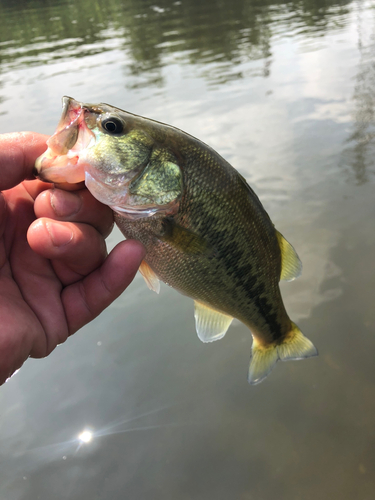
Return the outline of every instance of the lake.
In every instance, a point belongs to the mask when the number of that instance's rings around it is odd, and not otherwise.
[[[303,274],[296,282],[280,284],[288,313],[319,351],[320,356],[299,362],[278,363],[271,375],[260,385],[250,386],[246,379],[252,341],[249,329],[235,321],[223,341],[201,344],[195,332],[192,300],[163,285],[159,296],[149,290],[140,275],[107,311],[42,360],[28,360],[20,371],[0,389],[0,498],[6,500],[137,500],[141,499],[248,500],[370,500],[375,498],[375,70],[375,3],[369,1],[311,0],[284,2],[276,0],[135,0],[1,1],[0,6],[0,133],[27,130],[53,134],[59,119],[63,94],[85,102],[106,102],[131,112],[174,125],[209,144],[238,169],[258,195],[279,231],[294,245],[303,263]],[[107,241],[110,249],[122,238],[116,229]]]

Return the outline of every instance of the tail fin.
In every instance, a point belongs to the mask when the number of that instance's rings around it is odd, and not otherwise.
[[[316,356],[318,353],[311,341],[305,337],[296,325],[292,321],[292,330],[282,344],[278,345],[273,344],[266,346],[260,345],[254,337],[252,352],[248,375],[248,382],[253,385],[257,384],[264,380],[271,371],[276,363],[279,359],[283,361],[304,359],[309,357]]]

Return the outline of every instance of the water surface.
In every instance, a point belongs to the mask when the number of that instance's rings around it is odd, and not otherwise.
[[[148,290],[140,276],[111,307],[44,360],[30,360],[0,391],[0,497],[7,500],[94,499],[264,500],[371,499],[375,497],[375,311],[374,302],[375,280],[375,147],[375,12],[373,2],[358,2],[310,0],[285,3],[272,0],[166,1],[113,0],[40,2],[3,0],[0,5],[0,133],[25,129],[52,134],[59,120],[61,95],[88,102],[107,102],[129,111],[172,124],[210,144],[242,173],[261,199],[276,226],[296,248],[304,264],[303,277],[281,286],[289,315],[318,348],[320,357],[301,362],[279,363],[266,382],[251,388],[246,380],[252,338],[244,326],[236,322],[222,341],[204,346],[194,333],[193,302],[163,285],[160,297]],[[92,431],[93,439],[87,444],[77,438],[84,429]],[[121,238],[117,231],[109,239],[110,248]]]

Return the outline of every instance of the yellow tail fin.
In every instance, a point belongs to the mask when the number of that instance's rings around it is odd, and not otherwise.
[[[278,345],[273,344],[268,346],[260,345],[254,337],[248,376],[249,383],[253,385],[257,384],[264,380],[271,371],[276,363],[279,359],[283,361],[304,359],[309,357],[316,356],[318,353],[312,342],[305,337],[296,325],[292,322],[292,330],[282,344]]]

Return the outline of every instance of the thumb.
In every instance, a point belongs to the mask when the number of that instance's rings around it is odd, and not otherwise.
[[[49,136],[31,132],[19,132],[17,133],[0,134],[0,190],[4,190],[12,188],[24,180],[33,178],[33,171],[36,158],[46,150],[46,142]]]

